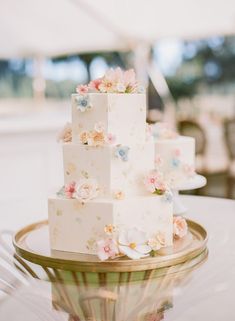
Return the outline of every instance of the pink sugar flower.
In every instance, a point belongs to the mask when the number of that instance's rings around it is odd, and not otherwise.
[[[103,261],[108,259],[111,258],[113,259],[119,253],[118,248],[115,241],[113,239],[109,238],[110,239],[104,239],[97,241],[97,254],[100,259],[101,260]]]
[[[119,68],[115,68],[117,69],[110,68],[112,69],[107,70],[104,76],[101,81],[100,85],[99,86],[99,90],[104,93],[109,93],[116,92],[116,86],[118,82],[122,82],[120,80],[122,73],[121,69]]]
[[[76,92],[79,94],[83,95],[87,93],[88,93],[88,86],[86,85],[78,85],[76,89]]]
[[[128,71],[123,72],[123,83],[125,84],[126,88],[126,92],[130,93],[134,93],[138,91],[138,84],[137,82],[135,73],[133,69],[126,70]]]
[[[188,228],[186,220],[181,216],[174,216],[173,221],[173,233],[175,238],[182,238],[187,234],[188,230]]]
[[[146,188],[149,192],[154,193],[158,191],[164,193],[167,188],[165,183],[164,183],[162,175],[158,171],[154,170],[152,171],[150,171],[144,179],[144,183]]]
[[[89,85],[88,83],[88,88],[92,90],[99,91],[99,85],[101,84],[102,80],[103,79],[100,78],[90,81]]]
[[[136,78],[135,71],[132,69],[130,69],[126,71],[123,74],[123,80],[127,87],[128,86],[135,86],[136,84]]]
[[[71,183],[65,185],[65,194],[67,198],[73,198],[74,196],[74,194],[76,190],[76,184],[75,182],[71,182]]]

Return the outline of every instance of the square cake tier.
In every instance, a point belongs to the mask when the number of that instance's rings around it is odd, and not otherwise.
[[[144,143],[146,139],[146,96],[143,94],[117,94],[113,93],[109,94],[95,93],[90,93],[84,96],[77,94],[72,94],[72,130],[73,142],[80,143],[80,134],[85,131],[92,131],[97,123],[102,123],[105,131],[106,132],[116,137],[117,144],[119,144]],[[83,104],[91,108],[82,108]]]
[[[171,246],[173,239],[173,225],[172,204],[167,201],[164,196],[152,195],[144,197],[138,197],[121,200],[102,199],[89,201],[85,203],[81,203],[75,199],[50,198],[48,203],[49,209],[49,224],[51,248],[54,250],[91,254],[96,254],[96,242],[104,237],[104,227],[111,224],[117,227],[118,230],[126,229],[128,230],[136,228],[146,233],[148,238],[152,238],[158,233],[164,234],[165,246]]]
[[[95,147],[71,143],[64,144],[63,147],[64,171],[65,184],[84,178],[92,178],[96,180],[100,190],[99,195],[101,197],[105,196],[112,197],[116,192],[121,190],[126,196],[140,195],[144,195],[148,194],[143,182],[144,177],[149,170],[150,169],[154,168],[154,146],[152,141],[147,143],[129,145],[128,158],[125,162],[115,154],[118,147],[116,146],[109,146]]]

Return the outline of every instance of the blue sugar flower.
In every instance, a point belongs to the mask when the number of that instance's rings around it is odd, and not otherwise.
[[[115,152],[115,156],[123,161],[128,161],[128,156],[130,148],[131,147],[119,145],[117,146],[116,147]]]
[[[77,105],[77,109],[82,112],[84,112],[90,109],[91,107],[92,109],[92,103],[91,105],[90,99],[88,95],[79,95],[75,97],[75,100]]]
[[[163,200],[166,202],[171,203],[173,200],[173,196],[172,192],[167,190],[164,194],[163,196]]]

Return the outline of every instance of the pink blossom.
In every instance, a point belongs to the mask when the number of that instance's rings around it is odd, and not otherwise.
[[[186,220],[181,216],[174,216],[173,221],[173,233],[175,238],[181,238],[183,237],[187,234],[188,228]]]
[[[114,135],[110,133],[108,133],[107,136],[107,142],[111,145],[115,143],[116,142],[116,138],[115,135]]]
[[[111,258],[115,258],[115,256],[119,253],[118,248],[114,240],[110,238],[108,239],[104,239],[97,241],[97,254],[100,259],[101,260],[103,261],[108,259]]]
[[[86,85],[78,85],[76,89],[76,92],[79,94],[83,95],[87,93],[88,93],[88,86]]]
[[[90,81],[90,83],[88,85],[89,89],[99,91],[99,86],[101,83],[102,79],[100,78]]]
[[[126,92],[133,93],[138,91],[138,84],[137,82],[135,73],[133,69],[129,69],[123,73],[123,83],[125,84],[126,88]]]
[[[67,198],[73,198],[74,194],[76,190],[76,184],[75,182],[71,182],[71,183],[65,185],[65,194]]]
[[[153,170],[148,173],[144,180],[144,182],[146,189],[152,193],[153,193],[157,190],[163,191],[163,193],[166,189],[166,185],[163,180],[162,174],[155,170]]]

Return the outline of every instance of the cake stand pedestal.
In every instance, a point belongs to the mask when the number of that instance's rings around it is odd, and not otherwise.
[[[188,209],[185,207],[181,200],[179,196],[179,191],[192,190],[200,188],[206,185],[207,181],[205,177],[201,175],[196,174],[195,176],[191,178],[186,182],[178,186],[172,190],[173,194],[173,209],[174,215],[181,215],[186,213]]]

